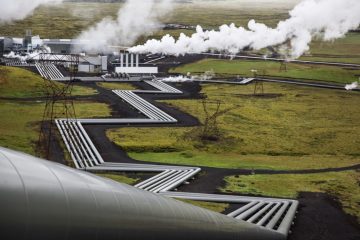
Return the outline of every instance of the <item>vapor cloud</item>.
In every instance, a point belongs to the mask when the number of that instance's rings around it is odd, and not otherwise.
[[[9,22],[15,20],[20,20],[26,17],[32,13],[37,7],[43,4],[53,4],[60,3],[64,0],[0,0],[0,22]]]
[[[200,25],[196,29],[196,33],[190,36],[183,34],[177,39],[169,35],[165,35],[161,40],[148,40],[145,44],[130,48],[130,52],[143,53],[160,53],[172,55],[182,55],[188,53],[199,53],[211,51],[223,52],[231,54],[236,54],[240,52],[245,48],[250,48],[256,50],[271,46],[277,46],[284,45],[289,51],[289,57],[297,58],[305,52],[309,50],[309,45],[314,38],[326,41],[330,41],[344,36],[349,30],[356,29],[360,24],[360,0],[304,0],[294,7],[294,9],[289,12],[290,18],[284,21],[280,21],[276,28],[271,28],[252,19],[248,24],[248,28],[238,27],[233,24],[220,26],[219,30],[205,31]]]
[[[354,82],[350,84],[347,84],[345,87],[345,89],[349,91],[352,90],[357,89],[359,86],[359,82]]]
[[[125,4],[119,9],[116,19],[108,18],[103,19],[102,21],[91,27],[86,31],[81,34],[78,38],[80,40],[88,40],[89,42],[84,50],[90,51],[95,50],[103,50],[104,46],[130,46],[141,36],[146,36],[161,27],[159,19],[169,13],[173,8],[172,0],[127,0]]]
[[[161,81],[168,82],[190,82],[194,80],[191,78],[180,75],[178,76],[169,77],[161,79]]]

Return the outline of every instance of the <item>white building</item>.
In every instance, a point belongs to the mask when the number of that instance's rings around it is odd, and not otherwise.
[[[120,56],[120,67],[116,67],[115,70],[116,73],[138,74],[157,74],[158,72],[158,68],[156,67],[145,67],[139,66],[139,55],[137,54],[121,53]]]

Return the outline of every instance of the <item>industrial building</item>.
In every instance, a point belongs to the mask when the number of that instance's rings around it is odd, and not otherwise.
[[[6,53],[10,52],[13,46],[13,40],[12,38],[4,37],[0,37],[0,54],[1,56]]]
[[[104,54],[100,51],[97,53],[93,53],[81,52],[85,45],[90,43],[89,41],[73,39],[42,39],[38,36],[32,36],[31,30],[27,30],[24,38],[0,37],[0,57],[3,56],[14,59],[19,58],[23,64],[27,64],[24,59],[29,62],[36,62],[41,60],[40,54],[36,53],[48,53],[52,55],[46,58],[49,62],[60,59],[64,59],[64,65],[66,68],[66,55],[77,54],[79,55],[79,60],[78,71],[83,73],[100,74],[113,73],[116,75],[137,75],[135,76],[143,75],[158,74],[158,67],[140,62],[145,58],[137,54],[131,54],[122,49],[118,49],[114,52],[110,54]],[[16,62],[9,59],[3,62]],[[16,66],[19,66],[18,61]],[[111,52],[110,50],[105,52]]]
[[[116,73],[138,74],[157,74],[158,72],[158,67],[150,66],[140,66],[139,63],[139,54],[120,53],[119,62],[119,66],[116,67],[115,70]]]
[[[95,56],[89,55],[85,55],[87,56],[81,56],[79,59],[78,71],[80,72],[95,73],[102,73],[107,72],[108,68],[108,56],[103,56],[99,55]]]

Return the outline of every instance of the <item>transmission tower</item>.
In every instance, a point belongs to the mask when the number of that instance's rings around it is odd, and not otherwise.
[[[264,94],[264,90],[263,81],[255,80],[254,93],[254,95],[262,95]]]
[[[280,68],[279,67],[279,72],[287,72],[288,68],[287,70],[287,61],[285,60],[283,61],[281,61]]]
[[[66,119],[76,119],[76,115],[72,96],[73,84],[78,71],[79,59],[79,55],[70,54],[66,55],[57,55],[49,53],[40,53],[38,62],[39,66],[42,70],[44,82],[43,88],[45,93],[46,100],[39,134],[38,142],[36,147],[37,155],[47,159],[52,158],[52,150],[55,146],[57,129],[56,128],[55,119],[59,118]],[[51,69],[53,69],[53,65],[57,66],[62,65],[68,69],[69,75],[69,79],[63,83],[60,83],[51,79]]]
[[[258,78],[258,70],[257,70],[254,69],[250,71],[253,73],[253,78],[255,79],[254,82],[255,82],[254,89],[254,95],[260,95],[264,94],[264,92],[263,81],[259,81]],[[263,70],[263,74],[265,75],[265,70]]]

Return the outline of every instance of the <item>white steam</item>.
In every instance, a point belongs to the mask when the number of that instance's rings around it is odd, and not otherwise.
[[[50,48],[47,46],[43,46],[42,49],[32,51],[25,54],[19,54],[12,51],[7,54],[4,54],[3,57],[10,59],[16,59],[24,63],[28,60],[35,59],[37,58],[38,59],[40,54],[43,53],[51,53],[51,48]]]
[[[194,80],[193,78],[188,77],[181,75],[177,76],[173,76],[161,79],[161,81],[168,82],[190,82]]]
[[[347,84],[345,87],[345,89],[349,91],[352,90],[357,89],[359,85],[359,83],[358,82],[354,82],[350,84]]]
[[[284,21],[280,21],[276,28],[271,28],[262,23],[258,23],[254,20],[249,21],[247,30],[243,27],[237,27],[233,24],[220,26],[219,30],[203,31],[202,27],[198,26],[195,33],[191,36],[187,36],[183,33],[176,41],[174,37],[167,35],[160,40],[148,40],[145,44],[130,48],[130,52],[143,53],[160,53],[172,55],[181,55],[189,53],[199,53],[211,51],[225,52],[231,54],[236,54],[245,48],[249,48],[257,50],[270,46],[285,45],[289,48],[291,57],[296,58],[300,56],[309,49],[310,42],[315,38],[327,41],[333,40],[342,37],[350,30],[356,29],[360,24],[360,0],[302,0],[294,9],[289,12],[290,18]]]
[[[39,6],[43,4],[53,4],[60,3],[64,0],[0,0],[0,22],[9,22],[15,20],[19,20],[23,19],[29,15]]]
[[[214,78],[215,76],[215,74],[213,70],[209,70],[211,71],[207,71],[200,75],[192,75],[189,71],[186,76],[180,75],[176,76],[172,76],[165,78],[161,79],[161,81],[168,82],[190,82],[198,80],[204,81],[205,80],[210,80]]]
[[[105,51],[104,45],[109,46],[115,46],[119,45],[124,46],[129,46],[135,43],[135,42],[140,36],[144,36],[152,33],[161,27],[159,19],[169,13],[173,8],[172,0],[127,0],[125,4],[119,9],[116,20],[109,17],[105,18],[100,22],[90,28],[79,36],[78,39],[83,40],[87,40],[89,41],[84,50],[90,51],[97,50],[101,50]]]

